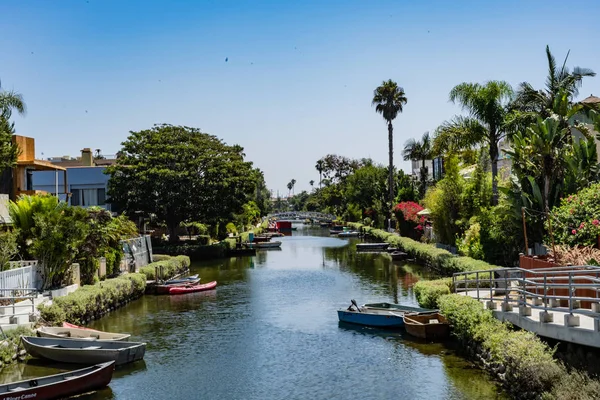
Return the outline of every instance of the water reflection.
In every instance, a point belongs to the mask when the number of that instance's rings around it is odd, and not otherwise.
[[[329,236],[327,229],[299,229],[290,237],[281,237],[281,251],[259,251],[255,257],[232,258],[192,264],[192,273],[199,273],[203,282],[218,280],[217,290],[177,296],[146,296],[92,323],[91,327],[108,331],[133,333],[132,340],[148,342],[144,366],[118,370],[108,390],[92,394],[88,399],[125,399],[129,400],[180,398],[259,399],[347,399],[366,398],[457,399],[496,398],[496,385],[443,345],[420,342],[406,336],[403,331],[393,332],[339,325],[335,310],[348,306],[351,297],[362,303],[385,301],[416,305],[412,288],[416,280],[428,278],[417,266],[395,262],[387,254],[358,253],[354,249],[358,239],[344,240]],[[42,364],[29,372],[30,376],[40,376],[57,371]],[[360,378],[360,391],[352,383]]]

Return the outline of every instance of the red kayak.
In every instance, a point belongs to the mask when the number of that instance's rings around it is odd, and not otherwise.
[[[192,285],[186,286],[176,286],[169,288],[169,294],[183,294],[204,291],[214,289],[217,285],[217,281],[213,281],[205,284]]]

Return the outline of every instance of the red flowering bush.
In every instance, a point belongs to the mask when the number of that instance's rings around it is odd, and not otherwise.
[[[552,225],[556,242],[573,246],[596,246],[598,242],[598,237],[600,234],[600,184],[595,184],[582,190],[576,194],[562,199],[560,205],[554,208],[551,213]]]
[[[396,205],[393,210],[397,220],[399,230],[401,235],[418,239],[421,235],[423,231],[423,225],[425,221],[425,216],[418,216],[418,212],[422,211],[424,208],[417,203],[409,201],[407,202],[402,202]]]

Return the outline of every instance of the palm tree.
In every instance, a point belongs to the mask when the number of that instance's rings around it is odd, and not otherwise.
[[[446,121],[437,129],[434,147],[438,149],[449,149],[454,150],[471,147],[477,145],[488,145],[492,171],[492,204],[496,206],[498,199],[498,183],[497,178],[498,170],[499,143],[506,135],[506,117],[508,113],[508,104],[513,94],[513,90],[507,82],[501,81],[489,81],[482,85],[477,83],[462,83],[454,87],[451,91],[449,97],[453,103],[458,102],[464,110],[468,111],[469,117],[459,116],[450,121]]]
[[[520,111],[525,112],[534,113],[544,118],[550,117],[553,113],[560,115],[556,107],[557,102],[560,96],[566,95],[570,102],[577,96],[584,77],[592,77],[596,75],[592,70],[587,68],[575,67],[571,73],[566,65],[570,51],[567,54],[560,69],[557,66],[556,61],[548,46],[546,46],[546,53],[548,64],[548,73],[544,89],[536,90],[527,82],[522,82],[517,91],[514,103],[514,107]],[[564,119],[561,123],[561,127],[565,127],[566,122]]]
[[[297,180],[293,179],[291,180],[292,190],[292,194],[296,194],[294,192],[294,189],[296,181]]]
[[[291,192],[293,185],[290,181],[287,185],[288,191],[288,197],[292,196],[291,195]]]
[[[19,151],[18,147],[13,145],[11,136],[14,132],[14,124],[11,124],[9,120],[13,111],[17,111],[19,114],[24,115],[26,111],[26,107],[22,95],[13,91],[8,91],[2,90],[0,82],[0,173],[6,169],[13,167],[17,160]]]
[[[420,191],[421,196],[424,195],[427,183],[428,171],[425,162],[432,158],[432,144],[429,132],[425,132],[423,135],[421,140],[417,140],[412,138],[405,142],[404,148],[402,153],[404,161],[421,161],[420,176],[421,184]]]
[[[403,106],[408,102],[403,88],[398,86],[397,83],[391,80],[383,81],[381,85],[374,90],[374,94],[371,105],[375,105],[376,112],[381,114],[386,122],[388,127],[389,161],[388,181],[389,191],[389,213],[390,217],[393,206],[394,198],[393,175],[394,177],[393,152],[393,127],[392,122],[403,110]]]
[[[309,183],[311,187],[311,189],[314,185],[314,180],[310,180]]]
[[[322,172],[324,168],[324,161],[320,159],[320,160],[317,161],[315,167],[318,170],[319,174],[319,188],[321,188],[322,180]]]

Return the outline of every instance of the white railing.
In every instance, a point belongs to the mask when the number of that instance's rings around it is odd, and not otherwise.
[[[454,292],[470,295],[480,300],[489,301],[492,309],[495,301],[501,301],[505,310],[511,306],[541,309],[546,312],[552,310],[597,317],[600,310],[600,267],[587,265],[585,266],[566,266],[529,270],[521,268],[505,268],[490,270],[455,273],[452,278]],[[588,302],[592,304],[592,309],[580,308],[580,302]],[[577,292],[585,289],[587,296]]]
[[[28,288],[32,287],[34,285],[35,275],[35,265],[31,265],[23,267],[12,269],[6,271],[0,272],[0,290],[8,290]]]

